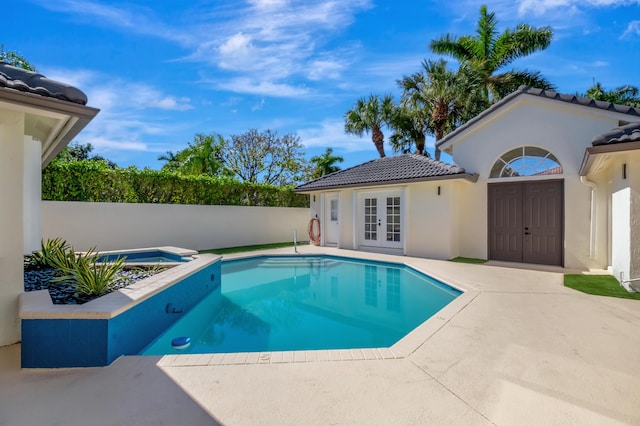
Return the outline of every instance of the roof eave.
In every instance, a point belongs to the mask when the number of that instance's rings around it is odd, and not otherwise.
[[[459,179],[466,180],[473,183],[477,182],[479,175],[476,173],[473,174],[463,173],[457,174],[421,178],[405,179],[391,181],[369,182],[358,183],[343,185],[335,185],[312,188],[313,189],[294,189],[294,192],[304,194],[309,194],[314,192],[318,192],[332,190],[337,190],[355,188],[374,187],[423,182]]]
[[[48,139],[47,146],[43,146],[42,155],[42,165],[43,169],[65,146],[67,146],[76,135],[99,113],[99,109],[67,101],[63,101],[58,99],[30,93],[18,91],[14,89],[0,87],[0,101],[18,105],[37,110],[52,112],[68,116],[67,120],[57,133]]]
[[[631,142],[602,145],[586,148],[579,171],[579,176],[587,176],[594,162],[594,157],[601,154],[614,153],[636,150],[640,150],[640,140],[635,142]]]

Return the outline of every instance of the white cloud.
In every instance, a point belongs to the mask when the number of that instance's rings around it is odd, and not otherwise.
[[[247,0],[243,2],[231,0],[193,6],[165,23],[158,18],[152,8],[132,5],[128,3],[115,6],[102,4],[95,0],[34,0],[47,9],[66,14],[83,22],[104,25],[125,32],[148,35],[175,42],[191,52],[179,60],[196,61],[229,73],[225,89],[267,96],[296,97],[309,92],[305,89],[292,85],[290,81],[315,81],[339,79],[346,65],[351,62],[356,53],[357,46],[352,46],[327,49],[330,40],[354,22],[356,14],[372,7],[371,0]],[[156,100],[150,104],[172,106],[170,100],[160,102]],[[180,101],[174,107],[185,106]]]
[[[190,38],[189,34],[179,31],[175,31],[155,18],[152,9],[138,6],[127,9],[102,4],[94,1],[84,0],[34,0],[43,7],[52,11],[65,13],[83,18],[83,21],[127,30],[139,34],[150,35],[164,39],[188,44]]]
[[[308,148],[320,147],[323,148],[330,147],[339,148],[347,152],[367,151],[376,150],[369,136],[365,135],[361,138],[356,136],[346,134],[344,130],[344,122],[341,117],[340,119],[326,119],[321,122],[319,126],[300,129],[296,131],[303,145]]]
[[[265,103],[266,103],[264,98],[261,98],[260,102],[254,105],[251,109],[253,111],[261,110],[264,107]]]
[[[262,96],[283,97],[290,98],[301,97],[309,94],[310,90],[303,86],[294,86],[284,83],[276,83],[269,81],[260,81],[244,77],[240,77],[227,80],[213,82],[217,88],[234,92],[258,95]]]
[[[184,111],[189,110],[194,108],[189,104],[190,101],[188,97],[182,97],[176,98],[172,96],[167,96],[167,97],[152,99],[146,104],[150,107],[157,108],[165,110]]]
[[[273,96],[271,89],[286,87],[284,91],[274,96],[298,96],[307,92],[291,86],[286,80],[302,77],[312,81],[340,78],[342,71],[354,55],[353,47],[325,50],[327,40],[350,25],[354,21],[356,13],[371,7],[369,0],[356,0],[347,2],[332,0],[303,1],[251,0],[248,7],[236,7],[232,13],[225,8],[228,19],[212,26],[205,23],[194,26],[200,40],[188,59],[205,62],[234,73],[234,77],[225,85],[227,90],[236,90],[240,93],[252,93]]]
[[[249,0],[249,3],[259,9],[276,8],[283,8],[289,4],[289,0]]]
[[[525,17],[528,12],[532,12],[536,15],[541,15],[549,11],[556,9],[563,9],[565,12],[574,13],[581,9],[589,7],[597,8],[601,7],[626,6],[636,4],[640,4],[639,0],[519,0],[518,14]]]
[[[487,5],[489,12],[495,12],[502,26],[522,23],[524,17],[526,22],[533,25],[551,25],[556,33],[556,40],[559,35],[557,30],[584,25],[588,26],[587,31],[592,31],[592,23],[588,21],[587,12],[591,9],[596,9],[610,7],[619,7],[636,5],[640,4],[640,0],[460,0],[455,2],[448,2],[442,1],[444,7],[450,7],[459,17],[456,23],[476,22],[478,18],[478,11],[481,5]]]
[[[248,67],[252,62],[252,57],[255,50],[251,43],[251,37],[242,33],[237,33],[228,38],[218,49],[220,55],[219,66],[226,69],[242,69]]]
[[[137,141],[129,140],[111,140],[103,136],[89,135],[82,138],[82,144],[90,143],[97,151],[113,150],[136,151],[148,151],[148,147],[147,144]]]
[[[628,38],[634,36],[640,36],[640,20],[633,20],[628,24],[627,28],[623,34],[622,34],[621,38]]]
[[[345,65],[337,61],[332,60],[328,60],[318,59],[319,60],[314,60],[309,63],[308,78],[315,81],[329,79],[337,80],[341,77],[341,73],[345,67]]]
[[[174,131],[181,124],[175,124],[175,120],[168,120],[162,115],[162,111],[185,111],[193,108],[188,98],[169,95],[145,83],[126,81],[107,76],[90,70],[42,69],[43,74],[49,78],[79,87],[84,91],[88,99],[88,105],[101,110],[77,138],[79,143],[92,143],[97,154],[106,154],[117,150],[128,151],[163,152],[170,148],[158,143],[143,142],[158,137],[162,137]],[[149,114],[152,110],[154,115]]]
[[[87,70],[44,69],[43,74],[50,79],[64,82],[70,85],[80,88],[87,94],[89,105],[97,107],[103,110],[109,110],[115,108],[157,109],[179,111],[185,111],[193,108],[188,97],[177,97],[164,94],[159,90],[147,84],[138,82],[129,82],[119,79],[102,75],[98,72]]]

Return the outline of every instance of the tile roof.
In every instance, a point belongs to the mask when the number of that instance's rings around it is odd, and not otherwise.
[[[41,74],[12,66],[4,62],[0,62],[0,88],[6,88],[39,95],[46,97],[54,98],[82,105],[86,105],[87,101],[86,95],[78,89],[72,86],[56,81],[48,79]]]
[[[635,122],[611,130],[611,131],[595,136],[592,140],[592,145],[595,146],[610,145],[631,142],[636,142],[640,141],[640,122]]]
[[[640,117],[640,108],[635,108],[628,106],[618,105],[603,101],[597,101],[589,98],[572,95],[561,94],[554,91],[532,88],[525,86],[520,86],[517,90],[503,98],[461,126],[451,133],[442,138],[437,144],[439,147],[448,142],[456,136],[468,129],[488,115],[499,109],[518,96],[525,94],[537,96],[552,100],[615,112]]]
[[[417,154],[406,154],[397,156],[379,158],[359,165],[329,174],[298,186],[294,191],[303,192],[337,188],[372,186],[395,183],[424,181],[459,177],[474,180],[475,176],[466,173],[464,169],[459,166],[445,163]]]

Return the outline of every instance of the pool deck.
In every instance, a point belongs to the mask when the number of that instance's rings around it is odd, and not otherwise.
[[[322,253],[405,262],[466,291],[462,302],[437,314],[399,346],[385,351],[338,351],[283,353],[229,356],[216,359],[200,356],[122,357],[108,367],[52,370],[21,370],[19,366],[20,344],[0,348],[0,425],[199,425],[218,424],[233,425],[420,424],[575,425],[640,424],[640,301],[587,295],[562,286],[562,268],[515,267],[509,264],[474,265],[306,246],[299,248],[301,253]],[[267,251],[292,254],[292,248]]]

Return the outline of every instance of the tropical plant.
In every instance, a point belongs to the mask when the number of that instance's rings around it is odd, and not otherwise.
[[[366,133],[371,132],[371,138],[380,156],[385,158],[384,143],[384,135],[381,129],[384,124],[388,126],[393,115],[395,107],[391,96],[387,95],[381,98],[373,94],[366,98],[358,99],[352,108],[346,112],[344,117],[345,123],[345,132],[349,134],[354,134],[361,137]]]
[[[344,158],[340,156],[333,155],[333,148],[327,147],[325,152],[321,155],[312,157],[309,161],[315,165],[312,175],[313,178],[317,178],[340,170],[340,167],[335,165],[336,163],[343,162]]]
[[[436,61],[431,60],[423,62],[423,70],[410,76],[406,76],[398,82],[403,91],[401,104],[404,110],[400,109],[396,127],[401,129],[402,120],[412,120],[409,124],[413,126],[412,133],[406,136],[415,138],[416,152],[420,153],[424,151],[424,134],[428,132],[434,134],[436,143],[445,135],[456,128],[460,124],[479,112],[482,104],[478,89],[479,85],[479,79],[469,64],[463,63],[457,72],[448,69],[446,61],[441,59]],[[435,146],[435,159],[440,160],[440,150]],[[398,137],[402,136],[401,132]]]
[[[628,85],[620,86],[611,90],[605,90],[599,81],[589,88],[583,96],[596,100],[609,102],[615,104],[624,105],[634,107],[640,107],[640,101],[639,90],[636,86]]]
[[[184,175],[196,175],[219,176],[227,174],[224,165],[223,154],[223,150],[225,146],[225,140],[220,134],[213,133],[208,135],[204,134],[196,134],[192,143],[189,143],[186,148],[176,153],[169,151],[164,155],[159,156],[158,160],[167,162],[161,167],[164,170],[177,172]]]
[[[69,253],[71,247],[66,241],[60,238],[54,238],[56,239],[41,240],[41,249],[32,253],[29,257],[28,263],[31,268],[43,268],[48,267],[58,269],[60,270],[68,267],[71,265],[71,261]]]
[[[99,262],[99,256],[95,251],[95,247],[89,249],[85,254],[80,253],[76,254],[73,249],[69,249],[69,257],[70,263],[68,267],[60,268],[62,275],[53,279],[54,282],[71,281],[77,293],[82,296],[100,296],[105,294],[111,290],[115,281],[116,275],[125,262],[125,258],[120,258],[111,263]]]
[[[260,132],[254,128],[240,135],[232,135],[230,140],[225,144],[223,156],[225,166],[234,177],[244,182],[259,183],[282,186],[292,185],[308,179],[311,173],[310,168],[305,159],[303,147],[298,136],[290,134],[279,136],[276,131],[267,130]]]
[[[448,34],[430,42],[430,49],[435,53],[451,56],[461,63],[468,62],[483,81],[484,91],[484,101],[488,104],[492,103],[513,91],[522,84],[543,89],[553,89],[553,85],[548,81],[537,71],[518,70],[514,69],[504,72],[498,72],[517,59],[545,49],[550,45],[553,35],[551,27],[536,28],[526,24],[521,24],[512,29],[507,29],[499,34],[496,28],[498,22],[494,13],[488,13],[487,7],[483,5],[480,9],[480,17],[478,21],[475,35],[466,35],[459,37]]]
[[[15,51],[5,51],[4,44],[0,44],[0,61],[6,62],[10,65],[30,71],[36,71],[36,68],[21,55]]]

